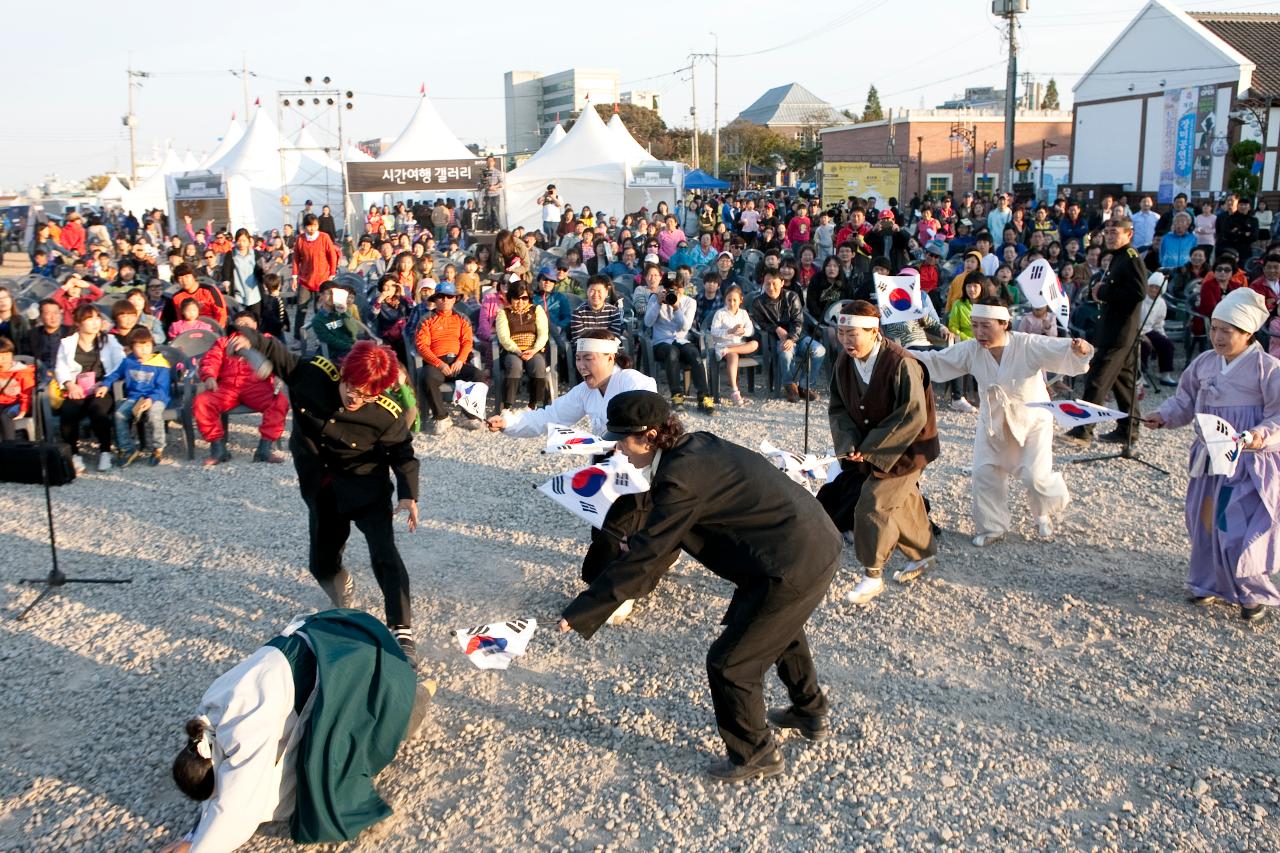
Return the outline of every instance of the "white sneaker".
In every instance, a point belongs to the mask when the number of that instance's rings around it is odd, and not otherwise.
[[[873,577],[865,576],[846,596],[847,601],[856,605],[862,605],[868,603],[882,592],[884,587],[883,577]]]
[[[437,436],[441,435],[447,432],[453,427],[453,423],[451,419],[447,417],[446,418],[435,420],[434,425],[433,434]]]
[[[86,468],[84,461],[81,455],[75,454],[72,458],[73,467],[77,475],[81,475],[85,472]]]
[[[100,453],[97,469],[100,472],[107,472],[112,468],[111,454],[105,451]]]
[[[964,413],[973,413],[977,412],[977,408],[970,403],[966,398],[961,397],[951,403],[951,410]]]
[[[633,609],[634,601],[629,599],[623,602],[610,616],[605,623],[612,626],[617,626],[626,621]]]
[[[1042,539],[1051,540],[1054,534],[1053,524],[1050,516],[1047,515],[1038,517],[1036,521],[1038,533]]]
[[[1005,535],[1002,531],[997,533],[983,533],[976,536],[972,539],[972,544],[979,548],[988,546],[1004,539]]]
[[[910,562],[902,569],[894,573],[893,578],[897,583],[906,584],[916,579],[923,573],[934,568],[937,560],[936,555],[927,557],[917,561]]]

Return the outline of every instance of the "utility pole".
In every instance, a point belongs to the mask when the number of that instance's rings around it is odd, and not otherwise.
[[[718,44],[718,34],[712,33],[715,39],[714,66],[714,92],[713,125],[713,177],[720,179],[720,125],[718,117],[718,97],[719,93],[718,82],[718,61],[719,57]]]
[[[241,74],[243,93],[244,112],[243,114],[246,118],[246,123],[249,119],[249,92],[248,81],[247,58],[247,52],[242,52],[242,65]]]
[[[917,154],[917,197],[923,197],[923,156],[922,152],[923,136],[917,136],[918,145]]]
[[[137,142],[136,133],[138,121],[134,110],[135,88],[140,85],[136,80],[149,76],[146,72],[132,70],[131,63],[127,70],[128,94],[128,112],[122,119],[122,124],[128,127],[130,140],[130,190],[137,187],[137,165],[136,146]]]
[[[992,9],[994,15],[1005,17],[1008,27],[1009,50],[1006,85],[1004,146],[1002,161],[1001,189],[1007,191],[1011,189],[1014,152],[1015,124],[1016,120],[1017,60],[1018,47],[1017,38],[1017,15],[1028,10],[1028,0],[993,0]]]
[[[692,124],[692,145],[691,154],[692,164],[695,169],[700,168],[697,113],[696,104],[696,65],[697,59],[696,55],[691,55],[691,61],[690,68],[691,72],[692,98],[690,111]]]

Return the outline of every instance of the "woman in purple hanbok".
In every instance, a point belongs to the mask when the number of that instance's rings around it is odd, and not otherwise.
[[[1213,311],[1209,333],[1214,350],[1200,354],[1181,375],[1176,394],[1143,421],[1151,428],[1180,427],[1194,422],[1196,413],[1215,414],[1246,435],[1235,473],[1229,475],[1210,475],[1205,442],[1200,435],[1192,446],[1185,521],[1191,541],[1188,581],[1191,603],[1204,606],[1218,599],[1241,606],[1241,617],[1251,622],[1265,615],[1264,605],[1280,606],[1280,591],[1271,575],[1280,569],[1280,362],[1251,339],[1269,317],[1262,296],[1243,287],[1227,295]]]

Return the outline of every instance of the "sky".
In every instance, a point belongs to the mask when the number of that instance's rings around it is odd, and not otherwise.
[[[719,52],[719,120],[725,125],[770,87],[797,81],[838,108],[861,112],[869,85],[877,86],[884,107],[932,107],[972,86],[1005,86],[1006,39],[988,0],[832,0],[788,6],[772,0],[645,2],[620,15],[627,3],[551,5],[498,0],[459,10],[447,4],[391,1],[365,7],[323,2],[228,2],[168,7],[164,13],[122,12],[97,0],[63,0],[53,22],[40,4],[20,3],[7,10],[9,84],[1,101],[7,121],[0,128],[0,189],[20,190],[52,173],[71,181],[113,170],[128,174],[127,68],[148,73],[136,93],[139,161],[147,161],[167,144],[199,154],[213,149],[233,113],[245,118],[241,63],[249,68],[249,98],[275,110],[278,90],[305,89],[304,76],[331,77],[333,87],[354,92],[352,110],[342,113],[344,138],[359,139],[397,135],[412,113],[421,85],[462,142],[504,143],[503,73],[514,68],[553,72],[572,67],[618,68],[622,88],[660,92],[663,118],[671,126],[688,126],[691,97],[689,54]],[[1063,106],[1069,108],[1072,85],[1142,7],[1147,0],[1031,0],[1029,13],[1021,17],[1019,70],[1042,82],[1056,78]],[[1190,11],[1280,12],[1280,0],[1173,0]],[[712,128],[713,65],[702,60],[696,76],[700,128]],[[56,40],[23,36],[55,27],[60,31]]]

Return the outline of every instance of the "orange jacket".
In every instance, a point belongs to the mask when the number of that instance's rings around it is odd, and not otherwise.
[[[455,361],[466,361],[470,356],[473,346],[473,337],[470,322],[456,312],[447,313],[435,312],[419,325],[415,340],[415,344],[424,361],[439,369],[444,365],[443,356],[452,355],[456,356]]]

